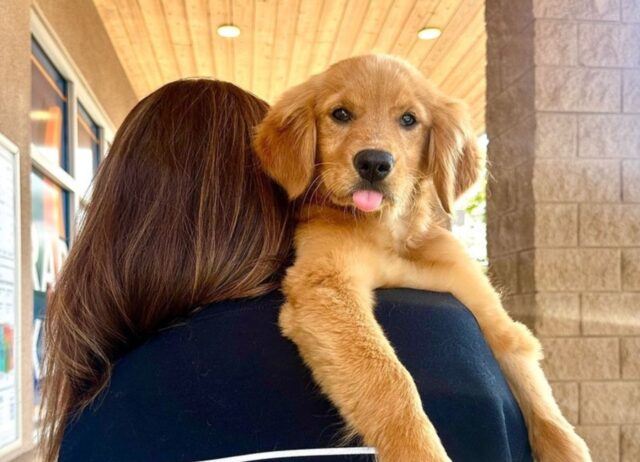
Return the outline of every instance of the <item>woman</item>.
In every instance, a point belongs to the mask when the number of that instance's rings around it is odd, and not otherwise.
[[[317,391],[294,346],[278,333],[277,315],[282,299],[276,288],[290,257],[293,221],[284,193],[261,172],[250,147],[251,131],[268,110],[265,103],[229,83],[189,79],[168,84],[141,101],[126,118],[97,177],[83,227],[74,244],[49,308],[46,324],[46,370],[42,451],[47,462],[59,461],[192,461],[266,452],[271,454],[241,460],[261,460],[278,456],[273,450],[319,450],[323,461],[373,460],[368,448],[339,449],[343,424],[333,407]],[[518,408],[471,314],[448,295],[396,290],[379,292],[378,316],[401,359],[416,379],[427,411],[453,461],[530,461],[526,431]],[[290,452],[285,460],[316,460],[308,454],[294,459]],[[333,447],[335,452],[352,455],[327,456],[326,450]]]

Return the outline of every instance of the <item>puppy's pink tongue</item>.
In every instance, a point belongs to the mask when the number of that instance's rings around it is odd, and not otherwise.
[[[354,193],[352,197],[353,202],[356,208],[364,212],[371,212],[377,210],[381,205],[383,199],[383,195],[380,192],[367,190],[361,190]]]

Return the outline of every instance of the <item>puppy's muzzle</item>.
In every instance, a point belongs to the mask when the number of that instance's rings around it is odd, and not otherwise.
[[[354,166],[359,175],[362,179],[367,180],[373,184],[386,178],[394,167],[394,158],[389,152],[373,149],[367,149],[358,152],[354,158]]]

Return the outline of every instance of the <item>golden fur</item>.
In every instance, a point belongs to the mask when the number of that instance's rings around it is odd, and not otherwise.
[[[588,448],[561,414],[540,367],[541,346],[526,327],[510,318],[488,279],[441,222],[442,210],[449,212],[453,201],[476,180],[480,159],[465,105],[441,94],[416,69],[395,58],[372,55],[344,60],[284,94],[258,128],[253,145],[265,170],[285,189],[298,206],[299,223],[296,235],[296,258],[283,283],[286,300],[280,315],[281,332],[295,342],[321,388],[337,406],[349,427],[363,436],[365,443],[376,447],[382,462],[437,462],[450,460],[423,408],[414,381],[400,362],[373,315],[373,289],[383,287],[406,287],[452,293],[473,312],[522,409],[536,456],[540,462],[578,462],[590,460]],[[360,181],[352,160],[357,151],[374,148],[392,152],[396,162],[391,173],[383,182],[384,203],[377,212],[363,213],[353,208],[352,194]],[[347,108],[354,117],[347,123],[337,123],[330,114],[338,107]],[[406,111],[416,116],[417,124],[411,128],[401,127],[398,120]]]

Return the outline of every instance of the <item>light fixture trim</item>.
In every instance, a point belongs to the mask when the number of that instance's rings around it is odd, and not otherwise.
[[[434,27],[425,27],[418,32],[418,38],[422,40],[432,40],[436,39],[442,34],[442,30],[440,28]]]
[[[239,27],[233,24],[222,24],[217,28],[217,32],[219,36],[226,38],[235,38],[239,36],[241,32]]]

